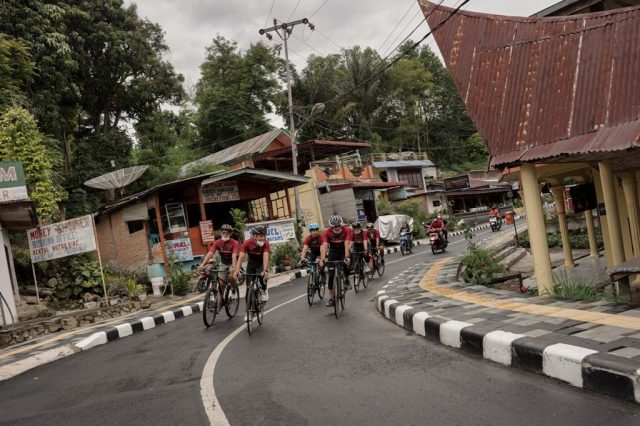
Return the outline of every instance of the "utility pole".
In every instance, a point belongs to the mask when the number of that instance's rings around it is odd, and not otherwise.
[[[278,24],[276,19],[273,20],[274,24],[272,27],[258,30],[260,35],[265,35],[269,40],[273,39],[271,33],[274,32],[283,40],[285,53],[286,70],[288,94],[288,106],[290,123],[290,127],[292,139],[292,160],[293,174],[298,176],[297,153],[297,138],[294,119],[292,93],[290,65],[288,51],[288,40],[292,33],[293,29],[296,25],[308,25],[311,30],[315,30],[315,26],[308,21],[307,17],[299,20]],[[296,218],[299,223],[301,219],[300,212],[299,191],[297,185],[294,188],[294,198],[295,204]]]

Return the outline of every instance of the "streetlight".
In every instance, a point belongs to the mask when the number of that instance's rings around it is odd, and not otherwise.
[[[322,113],[325,108],[325,104],[321,103],[316,103],[312,108],[310,113],[308,117],[302,122],[300,126],[293,130],[292,135],[292,151],[293,173],[294,175],[298,175],[297,160],[297,134],[308,121],[316,114]],[[296,220],[301,221],[300,212],[299,191],[297,185],[294,188],[294,199],[296,215]]]

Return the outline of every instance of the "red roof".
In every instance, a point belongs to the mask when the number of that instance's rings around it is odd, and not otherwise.
[[[493,165],[502,166],[537,160],[548,160],[559,156],[620,151],[640,146],[640,81],[636,76],[640,75],[640,6],[609,11],[563,17],[538,18],[510,17],[460,11],[433,34],[472,119],[489,147]],[[451,15],[453,9],[421,0],[421,5],[429,25],[432,29]]]

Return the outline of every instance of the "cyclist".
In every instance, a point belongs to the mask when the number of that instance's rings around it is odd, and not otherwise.
[[[244,241],[239,251],[239,257],[235,268],[234,275],[236,279],[245,256],[248,258],[246,271],[247,275],[260,275],[259,280],[261,288],[261,295],[263,303],[268,301],[268,291],[267,287],[269,258],[270,252],[269,242],[266,238],[266,227],[262,225],[256,225],[251,231],[253,237]]]
[[[233,287],[233,292],[237,291],[237,284],[233,273],[229,277],[229,273],[234,271],[236,267],[240,245],[237,240],[231,238],[233,228],[228,224],[223,224],[220,229],[221,238],[215,240],[209,251],[198,268],[200,272],[213,256],[217,252],[219,252],[221,261],[218,269],[219,271],[218,276],[221,290],[217,295],[217,302],[219,307],[221,304],[221,293],[225,290],[227,278]]]
[[[352,246],[351,252],[352,264],[355,267],[360,260],[361,257],[365,256],[368,252],[368,239],[367,232],[362,230],[362,225],[358,222],[354,222],[352,225],[351,247]]]
[[[321,255],[321,265],[324,265],[325,260],[332,261],[344,261],[345,276],[348,277],[348,265],[350,261],[349,254],[351,237],[351,233],[346,225],[344,225],[342,217],[338,215],[333,215],[329,221],[330,227],[324,231]],[[329,291],[329,300],[326,305],[328,307],[333,307],[335,302],[334,297],[333,281],[335,274],[335,268],[329,269],[329,281],[328,285]],[[348,287],[348,278],[345,281],[345,291]]]
[[[380,235],[379,230],[375,229],[373,223],[369,222],[366,225],[367,231],[368,245],[370,254],[373,254],[376,249],[380,254],[382,260],[384,260],[384,251],[382,248]],[[373,270],[374,265],[373,264],[373,258],[374,257],[370,256],[370,266]]]
[[[311,264],[320,259],[322,244],[324,241],[324,236],[319,233],[320,226],[316,223],[311,223],[308,228],[310,233],[305,239],[303,243],[303,248],[301,254],[301,259],[306,260]],[[324,282],[324,268],[320,268],[319,274]]]

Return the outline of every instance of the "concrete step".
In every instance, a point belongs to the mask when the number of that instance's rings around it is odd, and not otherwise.
[[[500,262],[512,254],[516,250],[516,246],[508,246],[498,251],[494,257],[494,259]]]
[[[500,263],[507,269],[511,267],[523,258],[528,252],[523,248],[517,248],[513,247],[514,251],[504,258]]]

